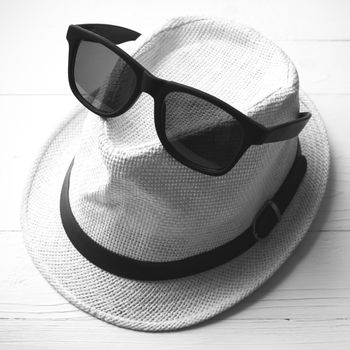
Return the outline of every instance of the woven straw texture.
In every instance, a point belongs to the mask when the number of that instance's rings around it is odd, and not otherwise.
[[[164,151],[156,134],[153,123],[153,102],[149,96],[142,95],[133,108],[120,117],[105,122],[79,105],[53,133],[34,164],[24,196],[22,211],[22,225],[25,244],[36,266],[47,280],[68,300],[81,309],[105,321],[128,328],[153,331],[182,328],[209,318],[228,308],[247,296],[271,276],[290,254],[304,236],[317,212],[326,187],[329,169],[329,148],[326,133],[317,110],[303,92],[300,96],[301,111],[312,111],[313,116],[300,136],[302,151],[308,162],[307,173],[296,195],[277,226],[266,240],[259,242],[243,255],[221,266],[196,275],[174,280],[149,282],[130,280],[113,275],[98,268],[81,256],[71,244],[62,227],[59,214],[59,196],[64,176],[72,157],[77,156],[72,172],[70,196],[73,212],[82,228],[95,240],[111,250],[134,258],[157,261],[178,259],[211,249],[232,239],[247,227],[260,207],[279,188],[291,165],[296,151],[296,140],[252,147],[229,173],[221,177],[212,177],[195,172],[180,164]],[[176,18],[128,46],[128,51],[157,76],[190,85],[215,95],[265,125],[291,120],[299,107],[298,75],[290,60],[280,49],[253,30],[231,21],[196,18]]]
[[[134,106],[120,117],[105,121],[90,112],[72,171],[70,197],[73,212],[82,228],[96,241],[114,252],[134,258],[155,261],[166,261],[184,258],[220,246],[241,233],[249,226],[254,216],[266,199],[270,198],[283,181],[294,159],[296,148],[296,139],[257,147],[252,147],[230,172],[219,178],[199,174],[176,161],[165,151],[159,140],[154,127],[153,100],[144,93]],[[184,83],[212,94],[234,106],[255,120],[268,125],[293,120],[299,107],[298,94],[298,77],[295,69],[287,56],[278,48],[255,31],[234,23],[193,18],[179,18],[168,22],[147,39],[137,43],[137,51],[132,55],[156,76]],[[213,119],[213,110],[207,107],[196,119],[203,127]],[[186,116],[176,119],[185,130],[191,129],[192,121]]]

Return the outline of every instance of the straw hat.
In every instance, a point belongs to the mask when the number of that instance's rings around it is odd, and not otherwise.
[[[194,171],[178,162],[163,149],[154,128],[152,98],[144,93],[132,108],[119,117],[105,120],[79,105],[66,117],[44,145],[33,167],[24,195],[21,220],[25,245],[37,268],[56,290],[74,305],[100,319],[122,327],[152,331],[177,329],[203,321],[231,307],[254,291],[279,268],[306,234],[317,212],[324,194],[329,172],[329,146],[322,120],[315,106],[299,88],[298,76],[294,65],[281,49],[254,30],[230,20],[214,18],[182,17],[169,20],[153,32],[141,36],[128,47],[128,52],[156,76],[195,87],[220,98],[255,120],[267,126],[292,120],[298,110],[312,112],[311,119],[299,136],[301,151],[307,161],[307,170],[289,205],[267,238],[258,241],[244,253],[224,263],[201,272],[178,278],[147,280],[129,278],[106,271],[84,257],[72,243],[63,227],[60,212],[60,198],[63,182],[73,158],[74,162],[70,175],[69,199],[72,212],[81,229],[96,243],[115,254],[136,260],[161,263],[185,259],[217,248],[234,239],[251,225],[258,212],[283,184],[294,162],[298,143],[297,139],[250,147],[233,169],[221,177],[211,176]]]

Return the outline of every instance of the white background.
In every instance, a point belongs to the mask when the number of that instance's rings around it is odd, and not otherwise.
[[[343,0],[239,1],[210,0],[138,1],[133,0],[115,1],[80,0],[76,1],[37,1],[1,0],[0,7],[0,250],[0,349],[250,349],[350,349],[350,156],[350,2]],[[145,333],[119,328],[100,321],[72,306],[47,284],[34,267],[23,246],[19,220],[21,193],[28,169],[37,151],[52,129],[77,103],[70,92],[67,79],[67,59],[68,45],[65,38],[67,25],[88,22],[116,24],[143,32],[171,15],[202,15],[229,16],[254,27],[281,46],[293,60],[299,72],[301,85],[318,106],[328,130],[332,153],[330,181],[321,209],[306,238],[287,262],[263,287],[232,309],[211,320],[190,329],[169,333]]]

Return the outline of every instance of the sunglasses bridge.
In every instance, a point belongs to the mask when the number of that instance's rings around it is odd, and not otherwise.
[[[141,82],[141,91],[144,92],[148,93],[150,95],[154,98],[155,98],[161,93],[162,89],[166,83],[166,81],[153,75],[149,72],[148,71],[144,71]]]

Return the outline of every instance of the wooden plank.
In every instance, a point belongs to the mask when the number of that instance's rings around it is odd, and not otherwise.
[[[22,2],[18,0],[12,0],[3,5],[0,24],[2,44],[6,49],[1,52],[0,74],[1,78],[0,94],[70,94],[67,78],[67,68],[68,46],[65,37],[68,25],[72,23],[94,22],[113,23],[133,28],[141,33],[149,30],[168,17],[186,14],[191,15],[199,14],[198,7],[204,15],[230,16],[257,29],[281,45],[296,63],[299,69],[303,86],[311,93],[350,93],[349,82],[343,78],[350,75],[350,27],[348,23],[350,3],[345,0],[325,1],[295,1],[289,7],[285,2],[276,0],[272,1],[217,1],[214,6],[204,0],[192,1],[180,0],[173,4],[168,2],[166,7],[161,1],[103,2],[77,0],[73,3],[68,1],[48,2],[43,0],[32,2]]]
[[[174,333],[153,334],[128,330],[106,324],[77,309],[60,296],[41,276],[36,270],[26,252],[19,232],[0,232],[0,349],[17,349],[24,345],[26,349],[57,349],[69,344],[69,349],[92,348],[101,348],[108,349],[122,347],[128,349],[136,349],[142,346],[147,349],[179,349],[183,348],[228,349],[234,345],[242,349],[252,349],[267,345],[271,349],[294,349],[298,347],[313,349],[343,349],[345,344],[350,342],[350,279],[348,274],[350,241],[350,234],[342,231],[310,233],[285,265],[258,291],[233,308],[200,326]]]
[[[298,0],[291,2],[276,0],[267,0],[263,2],[256,0],[217,0],[215,4],[208,0],[181,0],[165,3],[160,0],[117,2],[109,0],[77,0],[73,3],[68,0],[62,0],[58,2],[48,2],[44,0],[34,0],[29,3],[18,0],[4,1],[2,5],[2,15],[1,28],[8,28],[6,34],[2,32],[3,39],[16,38],[23,44],[24,39],[53,39],[52,34],[65,31],[68,24],[75,23],[108,23],[131,27],[139,31],[152,27],[165,18],[179,16],[196,16],[200,15],[230,17],[255,27],[267,35],[276,39],[301,40],[350,40],[350,30],[348,21],[350,12],[350,6],[348,0],[310,0],[306,1]]]
[[[0,191],[2,194],[0,197],[0,210],[8,214],[2,216],[0,222],[0,230],[19,230],[19,215],[22,193],[25,181],[38,152],[50,134],[60,122],[77,104],[76,100],[71,96],[0,96],[0,112],[2,124],[0,130],[0,146],[3,151],[0,154],[0,161],[2,165],[0,171]]]
[[[323,42],[317,41],[310,42],[300,41],[279,41],[278,44],[288,55],[292,60],[296,67],[299,74],[300,85],[311,94],[350,94],[350,81],[348,78],[350,75],[350,65],[347,63],[350,62],[350,41],[344,42],[331,42],[327,41]]]
[[[309,93],[334,93],[339,94],[350,93],[350,84],[347,78],[350,74],[350,41],[345,42],[293,41],[275,41],[290,57],[298,70],[301,84]],[[64,45],[59,49],[51,43],[45,43],[45,46],[49,49],[43,62],[38,63],[34,62],[37,58],[38,54],[31,51],[26,56],[26,64],[34,68],[21,71],[20,85],[18,79],[13,79],[13,72],[9,67],[13,67],[13,63],[9,62],[13,57],[5,57],[5,63],[8,62],[8,66],[0,66],[0,72],[2,75],[2,84],[0,87],[0,94],[6,95],[17,94],[36,94],[45,95],[57,94],[70,95],[71,93],[68,82],[67,69],[67,59],[68,47]],[[52,64],[49,62],[55,62],[55,69],[52,69]],[[18,64],[23,66],[25,62],[18,62]]]
[[[293,61],[298,71],[301,85],[304,89],[310,93],[317,94],[333,93],[338,94],[350,93],[350,83],[348,78],[350,73],[350,42],[322,42],[314,41],[310,42],[298,41],[277,41],[276,43],[288,54]],[[51,49],[52,43],[46,43],[45,46],[49,48],[47,54],[47,59],[40,63],[34,62],[37,58],[37,53],[31,52],[26,56],[26,60],[33,60],[29,65],[33,66],[33,69],[21,71],[21,84],[19,84],[17,79],[13,79],[13,71],[7,67],[0,67],[0,72],[2,75],[2,84],[0,87],[0,94],[60,94],[71,95],[67,74],[67,58],[66,58],[68,47],[64,46],[59,51],[56,46]],[[52,69],[50,62],[55,62],[55,69]],[[13,63],[9,63],[9,67],[13,67]],[[8,56],[8,60],[12,59]]]

